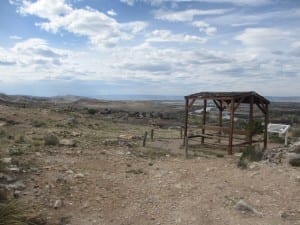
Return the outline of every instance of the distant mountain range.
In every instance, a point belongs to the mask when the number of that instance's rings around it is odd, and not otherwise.
[[[106,95],[87,97],[81,96],[67,95],[63,96],[43,97],[34,96],[16,95],[7,95],[3,93],[0,93],[0,102],[5,103],[41,103],[45,102],[52,103],[70,103],[81,100],[86,100],[90,99],[97,100],[103,100],[110,101],[108,100],[139,101],[161,101],[165,100],[172,101],[183,101],[185,97],[181,96],[161,95]],[[272,102],[295,102],[300,103],[300,96],[283,97],[277,96],[265,96]]]

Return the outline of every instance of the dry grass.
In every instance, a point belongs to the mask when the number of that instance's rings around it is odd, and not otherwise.
[[[21,203],[17,201],[11,201],[7,203],[1,203],[0,206],[0,225],[28,225],[27,221],[26,223],[28,213],[29,213],[25,206]]]

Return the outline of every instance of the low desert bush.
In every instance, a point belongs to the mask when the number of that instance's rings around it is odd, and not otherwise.
[[[36,120],[32,121],[31,124],[32,126],[37,128],[40,127],[44,127],[46,125],[45,122],[40,121]]]
[[[261,160],[263,156],[263,152],[259,150],[255,149],[255,146],[250,146],[246,147],[242,153],[242,154],[238,162],[238,167],[244,169],[248,167],[248,163],[251,162],[255,161],[259,161]]]
[[[44,144],[47,145],[53,145],[51,146],[58,145],[59,143],[59,139],[57,138],[58,137],[52,134],[48,134],[44,136]]]
[[[46,219],[42,215],[38,215],[34,210],[30,210],[28,206],[21,202],[16,200],[12,200],[8,201],[2,202],[0,204],[0,225],[46,225],[47,223]]]
[[[289,160],[289,164],[294,167],[300,167],[300,158],[295,159],[297,158],[293,159],[291,159]]]
[[[98,110],[93,108],[89,108],[87,111],[89,115],[90,114],[93,115],[97,113],[98,111]]]
[[[26,216],[28,213],[25,206],[19,202],[17,201],[8,201],[10,202],[0,203],[0,225],[28,225],[28,223],[26,221]]]

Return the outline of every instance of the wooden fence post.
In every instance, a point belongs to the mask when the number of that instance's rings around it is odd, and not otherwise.
[[[180,130],[180,137],[182,140],[183,136],[183,127],[181,125]]]
[[[153,143],[154,135],[154,129],[151,129],[151,140]]]
[[[146,145],[147,133],[147,130],[144,135],[143,143],[143,147],[147,146]]]
[[[188,157],[188,138],[187,135],[184,139],[185,155],[186,160]]]

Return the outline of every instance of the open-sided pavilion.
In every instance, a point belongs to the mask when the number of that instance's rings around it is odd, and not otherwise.
[[[220,141],[221,134],[227,134],[226,138],[228,138],[228,145],[227,143],[228,154],[232,154],[234,145],[233,141],[234,135],[246,135],[247,139],[243,142],[236,145],[252,145],[253,141],[253,133],[246,130],[238,130],[234,129],[235,113],[241,104],[245,104],[249,105],[248,123],[251,124],[254,120],[253,113],[254,115],[254,106],[257,106],[262,113],[264,117],[264,136],[263,140],[264,144],[264,149],[267,149],[267,144],[268,138],[267,138],[269,118],[269,107],[270,101],[265,98],[257,93],[253,91],[249,92],[201,92],[185,96],[185,113],[184,136],[185,150],[187,156],[188,144],[188,139],[194,137],[201,137],[201,143],[204,144],[206,138],[218,138]],[[189,113],[191,108],[197,100],[203,101],[202,121],[201,134],[196,136],[188,136],[188,132],[189,126],[188,127]],[[208,101],[212,101],[215,105],[219,112],[218,115],[218,125],[210,126],[206,124],[207,116],[207,105]],[[229,126],[223,126],[223,113],[225,109],[229,112],[230,116]],[[210,130],[217,131],[218,135],[207,135],[205,131]]]

